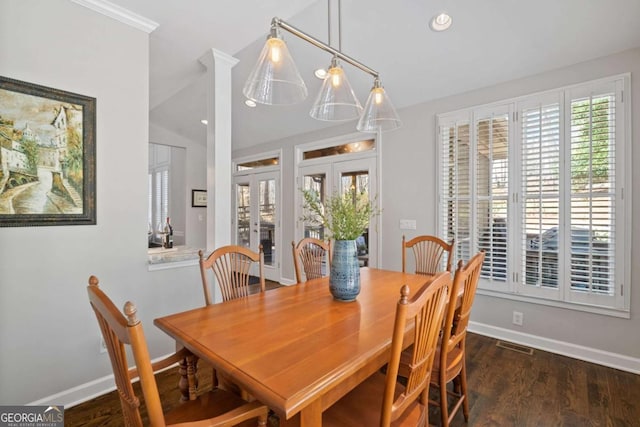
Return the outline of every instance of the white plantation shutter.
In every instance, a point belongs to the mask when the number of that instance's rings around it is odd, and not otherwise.
[[[152,226],[156,232],[162,231],[167,218],[169,215],[169,172],[167,168],[160,168],[154,173],[149,175],[153,177],[153,183],[150,183],[153,189],[152,196],[150,202],[151,206],[153,207],[152,212],[153,221]]]
[[[161,181],[159,198],[160,198],[162,202],[161,205],[160,218],[163,223],[166,222],[166,219],[169,215],[169,173],[168,169],[164,169],[161,173],[160,183]]]
[[[630,138],[625,123],[630,114],[630,99],[623,100],[623,94],[629,94],[629,76],[625,75],[524,97],[502,105],[494,104],[438,116],[439,152],[440,233],[448,239],[456,238],[456,260],[467,260],[480,249],[486,252],[479,285],[480,290],[514,294],[510,298],[614,315],[628,313],[630,300],[624,284],[630,281],[630,241],[624,230],[630,223],[630,204],[623,196],[631,193],[630,164]]]
[[[529,294],[532,288],[538,288],[532,292],[544,293],[544,297],[559,298],[558,292],[551,293],[547,290],[559,290],[559,249],[558,244],[560,221],[561,187],[560,178],[561,152],[560,139],[560,102],[557,96],[552,96],[548,99],[523,106],[519,113],[520,117],[521,191],[520,195],[522,210],[521,218],[522,278],[520,282],[524,287],[523,292]]]
[[[569,267],[567,280],[570,284],[570,298],[575,301],[590,303],[608,297],[616,297],[616,242],[617,238],[616,217],[616,95],[617,91],[615,82],[602,86],[577,89],[568,92],[570,108],[570,135],[569,139],[570,161],[569,175],[570,179],[569,194],[568,222],[570,226],[567,236],[569,243],[567,250]]]
[[[470,132],[469,120],[465,117],[455,117],[440,122],[440,193],[441,237],[448,242],[455,238],[454,266],[460,259],[468,261],[472,255],[471,238],[471,179]]]
[[[492,282],[493,287],[498,286],[502,287],[507,280],[509,263],[507,231],[508,226],[509,172],[509,111],[508,107],[501,108],[493,106],[492,110],[477,112],[474,117],[476,146],[475,155],[475,180],[476,246],[474,253],[480,250],[485,250],[485,258],[481,273],[481,277]]]
[[[149,229],[153,232],[155,224],[154,225],[153,208],[153,176],[150,172],[148,175],[148,225]]]

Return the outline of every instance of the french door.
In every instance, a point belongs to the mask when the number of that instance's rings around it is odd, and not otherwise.
[[[322,200],[334,192],[343,192],[354,189],[359,192],[363,192],[375,199],[378,190],[376,160],[375,156],[365,158],[334,162],[323,162],[299,167],[299,187],[306,189],[313,189],[320,194]],[[368,229],[357,240],[359,261],[362,266],[377,266],[378,236],[375,217]],[[328,237],[323,227],[298,220],[297,238],[310,237],[324,239]],[[302,196],[298,195],[298,206],[302,206]]]
[[[280,281],[280,222],[279,218],[280,212],[279,202],[280,198],[280,191],[279,172],[273,171],[234,176],[235,204],[234,211],[235,243],[257,252],[259,251],[259,244],[263,246],[265,266],[264,271],[266,280]],[[251,273],[258,276],[257,269]]]

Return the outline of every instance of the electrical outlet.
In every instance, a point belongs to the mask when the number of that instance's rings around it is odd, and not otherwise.
[[[523,312],[513,311],[513,316],[512,323],[515,325],[522,326],[523,324]]]
[[[105,342],[103,336],[102,338],[101,336],[100,341],[99,353],[106,353],[107,351],[106,343]]]

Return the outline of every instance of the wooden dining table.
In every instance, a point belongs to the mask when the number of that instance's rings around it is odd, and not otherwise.
[[[399,299],[401,286],[406,284],[411,288],[411,295],[432,278],[419,275],[371,268],[361,268],[361,292],[354,302],[341,302],[333,299],[329,291],[329,279],[325,277],[175,314],[155,319],[154,324],[195,355],[226,375],[232,382],[269,407],[283,420],[290,420],[299,414],[301,427],[317,427],[322,425],[322,412],[388,362],[396,305]]]

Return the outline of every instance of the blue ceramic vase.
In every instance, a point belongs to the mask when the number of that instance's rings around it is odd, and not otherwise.
[[[360,269],[357,254],[357,246],[355,240],[336,240],[334,245],[330,273],[330,291],[334,298],[339,301],[354,301],[360,292]]]

